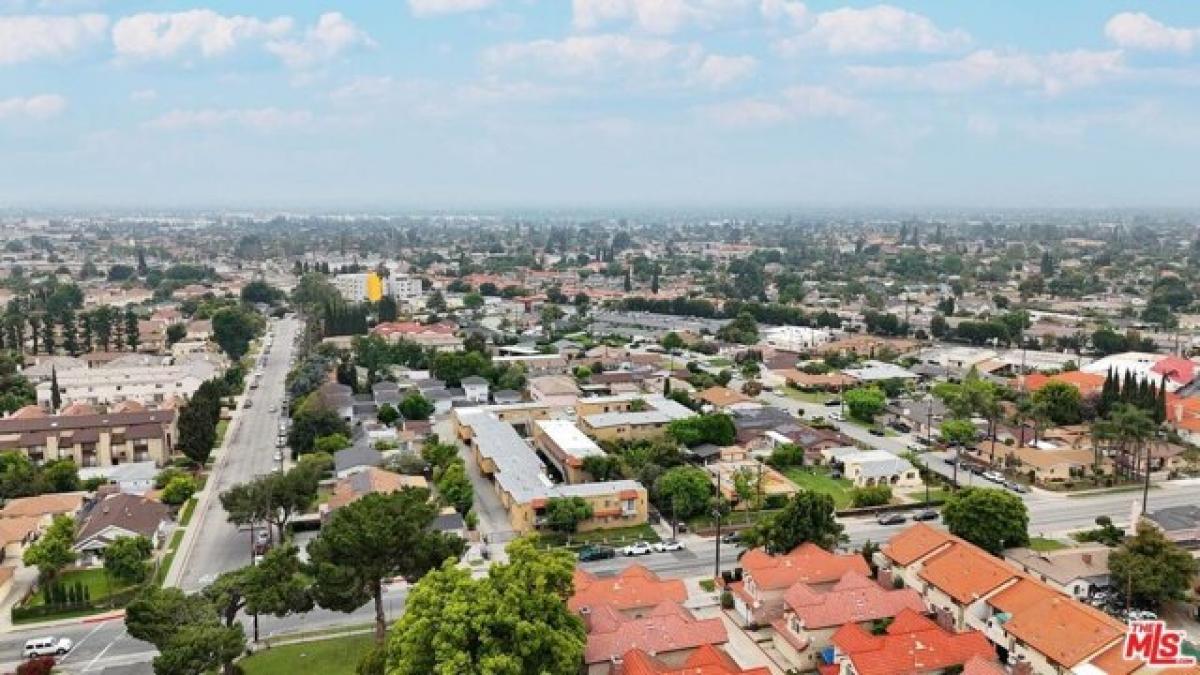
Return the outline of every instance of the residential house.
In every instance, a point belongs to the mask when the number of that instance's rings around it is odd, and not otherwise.
[[[663,436],[668,425],[673,421],[693,417],[695,412],[673,400],[658,394],[644,395],[627,394],[616,396],[580,399],[575,407],[579,427],[588,435],[597,440],[624,441],[647,440]]]
[[[365,447],[352,447],[337,451],[334,455],[334,470],[337,478],[344,478],[354,473],[367,470],[368,468],[381,466],[383,462],[382,454],[373,448]]]
[[[27,515],[16,517],[0,517],[0,563],[11,560],[20,562],[25,546],[37,537],[46,523],[42,517],[35,515]]]
[[[100,478],[111,484],[115,484],[121,492],[129,494],[143,495],[155,488],[155,482],[159,469],[152,460],[143,462],[134,462],[104,467],[85,467],[78,470],[79,479],[83,482],[96,478]]]
[[[463,350],[464,340],[456,335],[457,327],[453,324],[447,322],[426,325],[415,322],[382,322],[371,329],[372,335],[378,335],[391,342],[396,342],[402,339],[415,343],[423,347],[428,347],[440,352],[450,352]]]
[[[923,485],[919,472],[907,459],[883,450],[861,450],[855,447],[830,448],[822,452],[827,463],[840,465],[843,477],[857,487],[888,486],[896,488],[915,488]]]
[[[725,653],[712,645],[704,645],[697,649],[681,663],[668,663],[657,657],[642,650],[634,649],[625,653],[613,671],[615,675],[770,675],[771,671],[765,666],[743,668],[736,663]]]
[[[697,393],[696,398],[714,410],[724,412],[736,409],[763,407],[756,400],[723,386],[713,386]]]
[[[584,655],[584,663],[586,675],[610,675],[617,671],[615,666],[626,652],[634,648],[649,653],[668,663],[685,663],[688,657],[701,647],[724,644],[729,638],[721,618],[698,619],[676,601],[666,600],[637,616],[628,616],[610,605],[588,606],[581,613],[588,632]]]
[[[1200,505],[1190,504],[1157,509],[1147,514],[1146,518],[1155,526],[1162,531],[1167,538],[1186,549],[1194,551],[1200,549]]]
[[[855,554],[835,554],[810,543],[804,543],[784,555],[771,555],[762,548],[755,548],[743,554],[740,564],[743,571],[742,581],[733,581],[727,586],[734,599],[734,609],[743,621],[750,625],[765,625],[781,617],[784,609],[783,597],[787,590],[798,583],[804,583],[820,590],[834,585],[848,572],[856,572],[865,576],[870,575],[870,569],[862,556]]]
[[[662,579],[654,572],[639,564],[632,564],[613,576],[600,577],[577,566],[574,572],[574,593],[567,603],[570,611],[582,614],[592,607],[608,606],[624,615],[632,617],[643,616],[650,609],[666,602],[684,603],[688,596],[684,581],[677,579]]]
[[[532,378],[528,381],[528,388],[531,399],[552,407],[570,407],[575,405],[579,397],[579,390],[574,379],[565,375],[546,375]]]
[[[424,477],[399,474],[371,466],[340,478],[335,482],[330,497],[320,508],[322,520],[327,519],[332,512],[371,493],[388,494],[407,488],[427,488],[428,484]]]
[[[857,624],[870,630],[879,622],[890,620],[906,609],[922,614],[926,613],[926,606],[919,593],[912,589],[884,589],[881,585],[857,572],[846,573],[834,586],[823,592],[803,583],[797,584],[788,589],[783,595],[784,609],[783,616],[772,622],[774,646],[788,659],[790,666],[802,671],[814,670],[821,664],[820,655],[830,647],[833,634],[841,627],[848,624]]]
[[[353,424],[355,420],[354,406],[355,402],[352,389],[350,386],[331,381],[323,384],[317,389],[315,393],[321,405],[335,413],[349,424]]]
[[[147,537],[156,549],[162,544],[172,524],[169,507],[157,501],[142,496],[122,493],[117,493],[105,497],[91,508],[84,517],[76,534],[73,549],[80,555],[80,564],[87,567],[102,564],[104,551],[111,542],[122,537]]]
[[[465,400],[472,403],[477,403],[484,404],[488,403],[489,391],[490,382],[486,379],[478,376],[470,376],[461,380],[461,386],[463,390]]]
[[[977,631],[957,633],[946,630],[911,609],[905,609],[888,625],[883,634],[875,635],[856,623],[846,624],[836,631],[830,639],[833,645],[832,664],[837,666],[839,675],[890,675],[939,674],[961,668],[974,659],[995,660],[995,651],[984,635]]]
[[[1011,564],[1027,574],[1074,598],[1087,600],[1094,592],[1109,587],[1110,578],[1108,563],[1110,548],[1103,546],[1088,546],[1054,551],[1037,551],[1027,548],[1016,548],[1005,551],[1004,558]]]
[[[728,460],[710,461],[704,467],[714,484],[719,486],[722,496],[732,504],[733,508],[745,510],[754,507],[755,499],[743,501],[737,489],[739,476],[747,479],[744,484],[752,488],[756,495],[764,499],[777,496],[787,498],[800,490],[797,486],[778,471],[756,459],[741,458]],[[736,445],[729,450],[737,450]]]

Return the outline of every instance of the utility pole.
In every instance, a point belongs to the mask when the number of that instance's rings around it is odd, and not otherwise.
[[[254,520],[250,519],[250,551],[251,565],[255,565],[256,551],[256,544]],[[259,643],[259,625],[257,611],[252,615],[253,619],[253,639],[255,643]],[[271,527],[268,523],[267,528]]]
[[[717,473],[717,500],[713,510],[713,514],[716,522],[716,541],[714,561],[714,581],[721,577],[720,564],[721,534],[721,511],[720,507],[721,503],[721,475],[719,471]]]

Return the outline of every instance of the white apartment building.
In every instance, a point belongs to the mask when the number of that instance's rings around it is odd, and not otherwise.
[[[831,341],[834,336],[832,331],[802,326],[779,326],[765,330],[759,343],[786,351],[801,352]]]
[[[369,301],[375,302],[385,295],[401,302],[410,301],[422,297],[422,282],[420,278],[402,274],[391,273],[388,277],[384,278],[373,272],[337,274],[332,280],[333,285],[347,302],[358,303]]]
[[[333,276],[332,283],[339,293],[347,302],[360,303],[367,301],[369,296],[368,289],[368,278],[375,275],[372,273],[347,273]]]
[[[219,374],[220,370],[216,364],[202,359],[194,359],[172,365],[162,365],[148,358],[138,364],[130,364],[127,359],[103,367],[60,370],[56,373],[62,406],[81,402],[93,406],[110,406],[123,401],[136,401],[151,407],[169,398],[188,398],[197,390],[201,383]],[[48,408],[53,400],[50,380],[44,380],[36,385],[37,405]]]

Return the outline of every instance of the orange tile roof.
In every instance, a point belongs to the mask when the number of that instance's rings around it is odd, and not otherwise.
[[[995,658],[994,648],[984,635],[976,631],[953,633],[944,630],[932,621],[910,610],[904,610],[891,624],[884,635],[872,635],[856,624],[846,624],[835,632],[830,641],[849,659],[857,675],[908,675],[913,673],[934,672],[964,664],[976,658],[991,660]]]
[[[1006,671],[995,661],[979,656],[975,656],[964,665],[962,675],[1006,675]]]
[[[713,386],[702,391],[697,394],[698,398],[717,407],[722,407],[752,401],[749,397],[722,386]]]
[[[1123,655],[1123,642],[1118,642],[1093,659],[1089,662],[1107,675],[1128,675],[1144,667],[1145,663],[1139,660],[1126,660]]]
[[[907,566],[928,555],[939,548],[956,540],[948,532],[932,527],[925,523],[916,523],[895,536],[881,549],[884,554],[895,563],[902,566]]]
[[[632,649],[643,650],[653,654],[660,654],[690,650],[706,645],[723,644],[729,639],[722,618],[697,619],[677,602],[667,601],[656,606],[643,616],[627,617],[608,604],[590,608],[584,619],[588,626],[588,634],[584,657],[586,665],[610,662]]]
[[[1039,603],[1062,595],[1058,592],[1029,578],[1021,578],[1018,582],[1004,589],[990,598],[987,602],[999,611],[1015,615],[1022,612]]]
[[[923,579],[951,597],[957,602],[965,605],[990,593],[1018,576],[1018,571],[975,547],[965,543],[956,542],[950,548],[938,554],[925,563],[919,575]]]
[[[856,572],[849,572],[831,589],[823,594],[804,584],[796,584],[785,593],[784,602],[810,630],[835,627],[850,623],[859,623],[897,616],[906,608],[923,614],[927,609],[924,600],[914,589],[908,588],[895,590],[885,589],[875,582]]]
[[[1024,387],[1030,391],[1036,391],[1050,382],[1057,382],[1072,385],[1083,394],[1096,393],[1102,390],[1106,377],[1102,375],[1077,371],[1071,371],[1048,376],[1036,372],[1024,377]]]
[[[687,598],[686,588],[682,580],[661,580],[655,573],[640,565],[633,564],[614,577],[600,578],[580,568],[576,568],[574,575],[575,594],[567,601],[570,611],[577,612],[583,607],[598,607],[602,605],[610,605],[620,611],[656,606],[668,600],[683,603]]]
[[[864,558],[857,554],[834,554],[811,543],[804,543],[785,555],[773,556],[761,548],[752,549],[744,554],[740,562],[746,576],[752,578],[757,587],[763,589],[785,589],[797,583],[816,584],[831,583],[841,579],[847,572],[857,572],[865,576],[871,574]]]
[[[1003,625],[1005,630],[1051,660],[1067,668],[1072,668],[1115,641],[1122,639],[1125,633],[1125,626],[1106,614],[1063,595],[1059,595],[1028,606]]]
[[[83,505],[86,493],[80,492],[71,493],[54,493],[13,499],[8,501],[0,512],[0,517],[41,516],[76,513]]]
[[[725,653],[713,646],[705,645],[696,650],[679,666],[668,665],[641,650],[631,650],[622,657],[622,664],[613,671],[614,675],[770,675],[770,670],[766,667],[741,668]]]

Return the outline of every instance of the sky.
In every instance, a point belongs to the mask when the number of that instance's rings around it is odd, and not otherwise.
[[[1187,1],[1029,0],[898,0],[889,4],[787,0],[388,0],[209,2],[82,0],[0,0],[0,207],[245,207],[355,209],[534,207],[1198,207],[1196,160],[1200,145],[1200,2]]]

